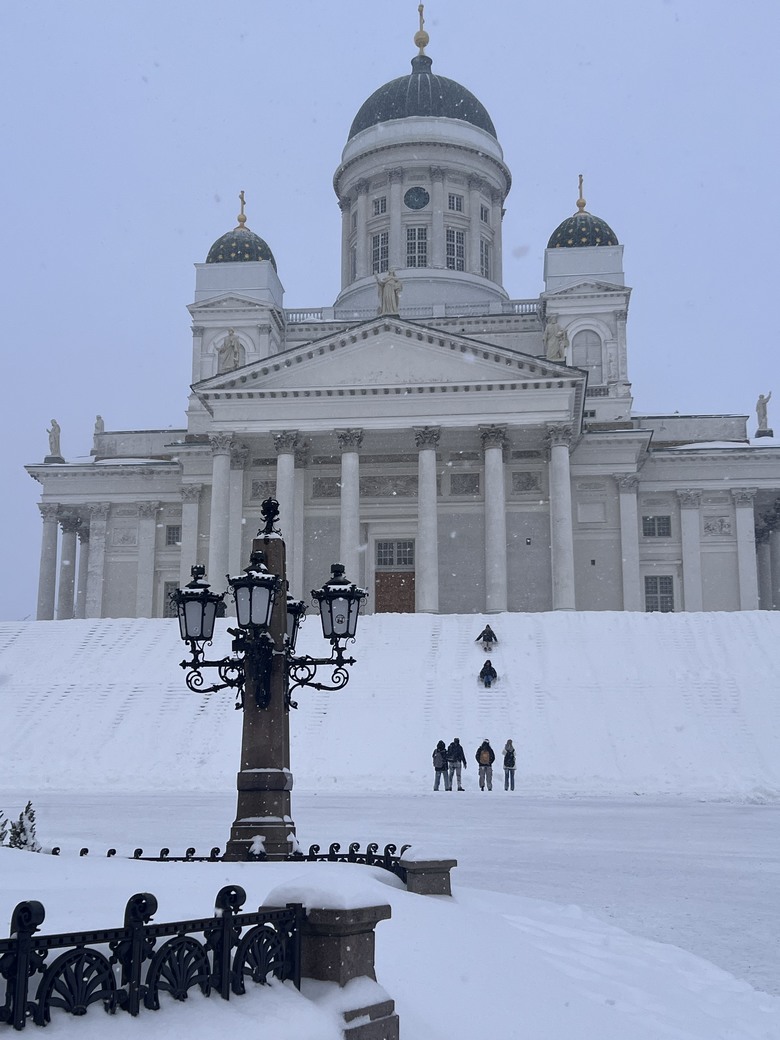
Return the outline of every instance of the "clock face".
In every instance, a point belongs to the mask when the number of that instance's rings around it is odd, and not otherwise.
[[[418,185],[407,190],[404,196],[404,202],[407,207],[414,210],[419,210],[424,208],[428,203],[430,199],[429,193],[423,188]]]

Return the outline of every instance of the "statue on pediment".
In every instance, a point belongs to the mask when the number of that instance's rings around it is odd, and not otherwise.
[[[49,443],[49,456],[54,457],[61,457],[61,448],[60,443],[61,429],[56,419],[51,419],[51,426],[47,431]]]
[[[378,312],[380,315],[387,314],[397,315],[399,312],[399,306],[400,294],[402,290],[402,285],[400,281],[397,277],[394,270],[390,269],[385,278],[381,279],[378,274],[375,274],[378,288],[379,298],[379,308]]]
[[[235,333],[234,329],[230,328],[227,335],[217,351],[217,372],[220,373],[231,371],[237,369],[241,365],[240,346],[240,341]]]
[[[756,405],[756,411],[759,431],[763,431],[768,430],[768,419],[767,406],[772,395],[771,391],[766,395],[760,393]]]
[[[544,335],[544,343],[545,355],[548,360],[559,362],[566,360],[566,354],[569,343],[566,331],[558,325],[558,320],[557,315],[551,315],[547,322]]]

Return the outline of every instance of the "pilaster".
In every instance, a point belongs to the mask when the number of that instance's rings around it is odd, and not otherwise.
[[[157,528],[157,515],[161,504],[155,501],[139,503],[136,593],[136,617],[149,618],[153,616],[153,605],[155,562],[155,548]]]
[[[735,504],[740,610],[757,610],[759,603],[758,580],[755,534],[754,498],[757,492],[756,488],[731,489],[732,498]]]
[[[684,610],[689,611],[701,611],[703,607],[700,530],[700,514],[701,492],[697,490],[682,489],[677,491],[680,513],[682,553]]]
[[[440,438],[440,427],[427,426],[414,428],[415,443],[418,450],[418,522],[415,583],[416,593],[416,609],[420,612],[438,613],[439,607],[438,519],[436,453]]]
[[[639,477],[635,474],[617,474],[614,478],[618,487],[621,541],[623,609],[627,611],[639,611],[643,610],[639,558],[639,526],[637,496]]]

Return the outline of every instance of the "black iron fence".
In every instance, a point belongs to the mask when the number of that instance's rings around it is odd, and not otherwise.
[[[182,1002],[196,986],[205,996],[217,992],[225,1001],[233,994],[244,994],[246,979],[263,985],[270,975],[300,987],[300,935],[303,912],[301,904],[288,904],[286,908],[259,908],[256,912],[240,913],[247,895],[239,885],[223,887],[216,896],[214,917],[157,924],[151,922],[159,904],[152,893],[139,893],[128,899],[122,928],[44,935],[37,934],[46,914],[42,903],[33,900],[19,903],[12,914],[10,938],[0,940],[0,976],[5,984],[4,1001],[0,1009],[0,1022],[21,1031],[29,1021],[42,1026],[49,1022],[52,1008],[83,1016],[92,1004],[100,1004],[112,1015],[118,1008],[136,1016],[142,1008],[158,1011],[162,993]],[[49,964],[50,951],[62,950]]]

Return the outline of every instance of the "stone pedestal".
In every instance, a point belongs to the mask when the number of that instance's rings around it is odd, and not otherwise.
[[[768,428],[764,429],[760,429],[756,430],[755,434],[755,438],[773,438],[774,434],[773,429]]]
[[[406,883],[407,891],[418,894],[451,896],[450,870],[458,865],[456,859],[416,861],[404,859],[399,861],[406,873]]]

